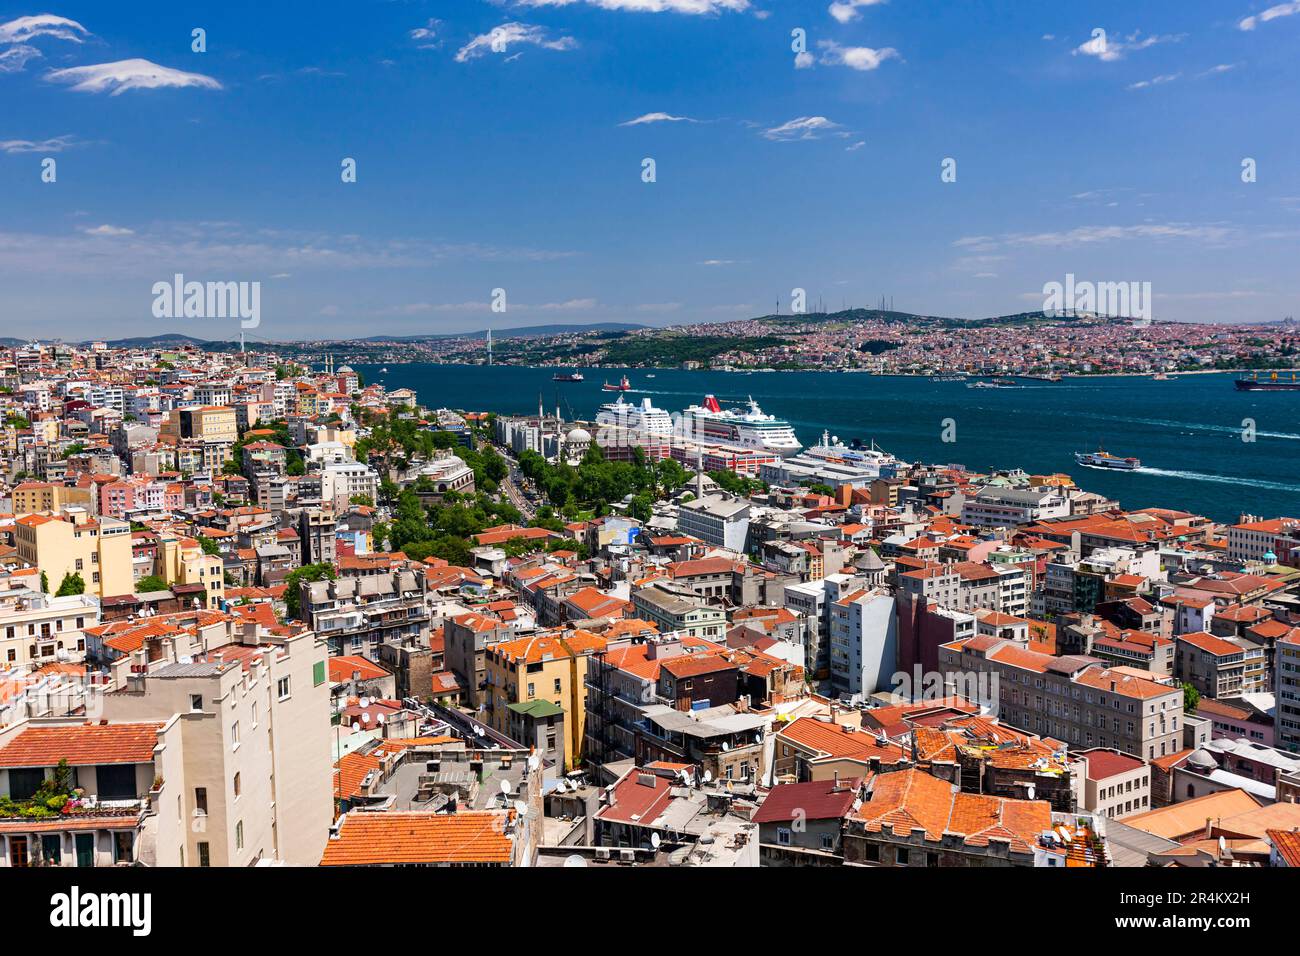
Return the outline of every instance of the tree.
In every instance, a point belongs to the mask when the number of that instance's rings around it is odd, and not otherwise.
[[[215,540],[203,535],[198,535],[197,539],[201,548],[206,555],[211,555],[215,556],[220,555],[220,548]]]
[[[1190,683],[1184,682],[1182,686],[1184,697],[1184,709],[1186,713],[1194,714],[1199,706],[1200,694],[1196,687]]]
[[[42,571],[40,577],[40,583],[42,592],[49,593],[49,584],[47,575],[45,571]]]
[[[85,583],[80,573],[66,573],[55,596],[60,597],[65,596],[80,595],[85,593]]]
[[[627,515],[643,523],[648,522],[652,516],[652,500],[649,494],[642,493],[633,497],[627,508]]]
[[[149,575],[140,579],[136,584],[135,591],[139,593],[168,590],[168,586],[165,580],[161,577],[157,575]]]
[[[297,619],[301,613],[301,609],[299,587],[300,583],[309,583],[324,580],[333,580],[337,577],[333,565],[327,562],[321,562],[315,564],[305,565],[292,571],[285,579],[286,590],[284,595],[287,617],[291,619]]]

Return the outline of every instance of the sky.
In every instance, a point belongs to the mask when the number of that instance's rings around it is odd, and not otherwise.
[[[0,2],[0,336],[80,339],[177,332],[208,338],[236,336],[238,318],[154,316],[157,281],[260,282],[260,325],[248,335],[273,340],[438,333],[559,323],[628,322],[661,325],[741,319],[790,308],[795,288],[828,307],[873,306],[888,295],[898,310],[975,318],[1041,308],[1049,282],[1151,282],[1156,320],[1268,322],[1298,312],[1300,3],[1209,0],[1051,4],[984,0],[359,0],[347,3],[60,3],[42,8]]]

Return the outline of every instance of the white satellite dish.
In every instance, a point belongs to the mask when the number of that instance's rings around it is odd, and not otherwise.
[[[510,794],[513,788],[509,780],[503,779],[500,782],[500,789],[503,794]]]
[[[521,816],[526,816],[528,813],[528,805],[522,801],[516,801],[514,805],[517,814]]]
[[[363,723],[370,723],[370,715],[368,711],[364,711],[360,714]]]
[[[351,725],[351,729],[354,733],[361,731],[361,726],[358,722],[354,721]]]
[[[724,741],[721,745],[722,752],[726,752],[730,749],[728,743]]]
[[[529,769],[534,771],[537,770],[540,765],[540,760],[535,753],[528,758],[528,765]]]
[[[705,770],[703,774],[703,783],[709,783],[712,779],[712,774],[710,770]]]
[[[571,854],[564,859],[563,868],[584,868],[588,865],[585,858],[578,854]]]
[[[652,847],[657,850],[660,846],[661,843],[661,839],[658,833],[652,833],[651,838]]]
[[[385,721],[385,715],[382,713],[376,713],[376,722],[379,724],[383,724]]]
[[[187,665],[193,663],[192,657],[188,655],[178,657],[178,663]]]
[[[474,729],[475,733],[480,736],[483,736],[485,733],[484,729],[480,726],[475,726]]]
[[[368,708],[371,704],[370,698],[364,696],[359,699],[359,705],[363,708]]]

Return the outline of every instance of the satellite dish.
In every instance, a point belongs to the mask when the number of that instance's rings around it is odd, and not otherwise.
[[[362,708],[366,708],[370,706],[371,702],[370,698],[364,696],[360,698],[359,703]]]
[[[382,713],[376,713],[376,722],[382,725],[385,721],[385,715]]]
[[[660,846],[661,842],[661,839],[658,833],[652,833],[651,838],[651,843],[653,848],[657,850]]]
[[[500,789],[503,794],[510,794],[513,788],[509,780],[503,779],[500,782]]]
[[[482,736],[486,733],[481,726],[475,726],[474,730],[477,735]]]
[[[522,801],[516,801],[514,805],[517,814],[521,816],[526,816],[528,813],[528,805]]]
[[[534,771],[537,770],[540,765],[540,760],[535,753],[528,758],[528,765],[529,769]]]
[[[364,711],[360,714],[363,723],[370,723],[370,715],[368,711]]]
[[[721,745],[722,752],[726,752],[730,749],[728,743],[724,741]]]
[[[709,783],[712,779],[712,774],[710,770],[705,770],[703,774],[703,783]]]
[[[354,733],[361,731],[361,726],[357,721],[353,721],[351,725],[351,729]]]
[[[564,859],[563,868],[584,868],[588,865],[585,858],[578,854],[571,854]]]

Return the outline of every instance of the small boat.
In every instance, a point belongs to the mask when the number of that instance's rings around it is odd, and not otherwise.
[[[1152,380],[1159,381],[1166,381],[1170,380],[1170,376],[1163,371],[1155,373],[1152,377]]]
[[[553,381],[560,382],[580,382],[584,381],[584,375],[580,372],[571,372],[569,373],[556,373],[553,377]]]
[[[1094,453],[1075,453],[1074,457],[1077,463],[1086,467],[1120,470],[1135,470],[1141,466],[1140,459],[1133,457],[1122,458],[1111,454],[1100,448]]]
[[[382,367],[380,371],[385,374],[389,371],[387,367]]]
[[[657,376],[653,373],[647,373],[645,377],[648,379],[652,379],[656,377]]]
[[[1017,387],[1014,380],[995,378],[987,381],[982,380],[967,383],[966,387],[971,388],[993,389],[996,388],[1008,388]]]
[[[628,378],[622,375],[620,382],[616,385],[604,382],[602,386],[603,390],[610,391],[618,391],[622,392],[632,390]]]

